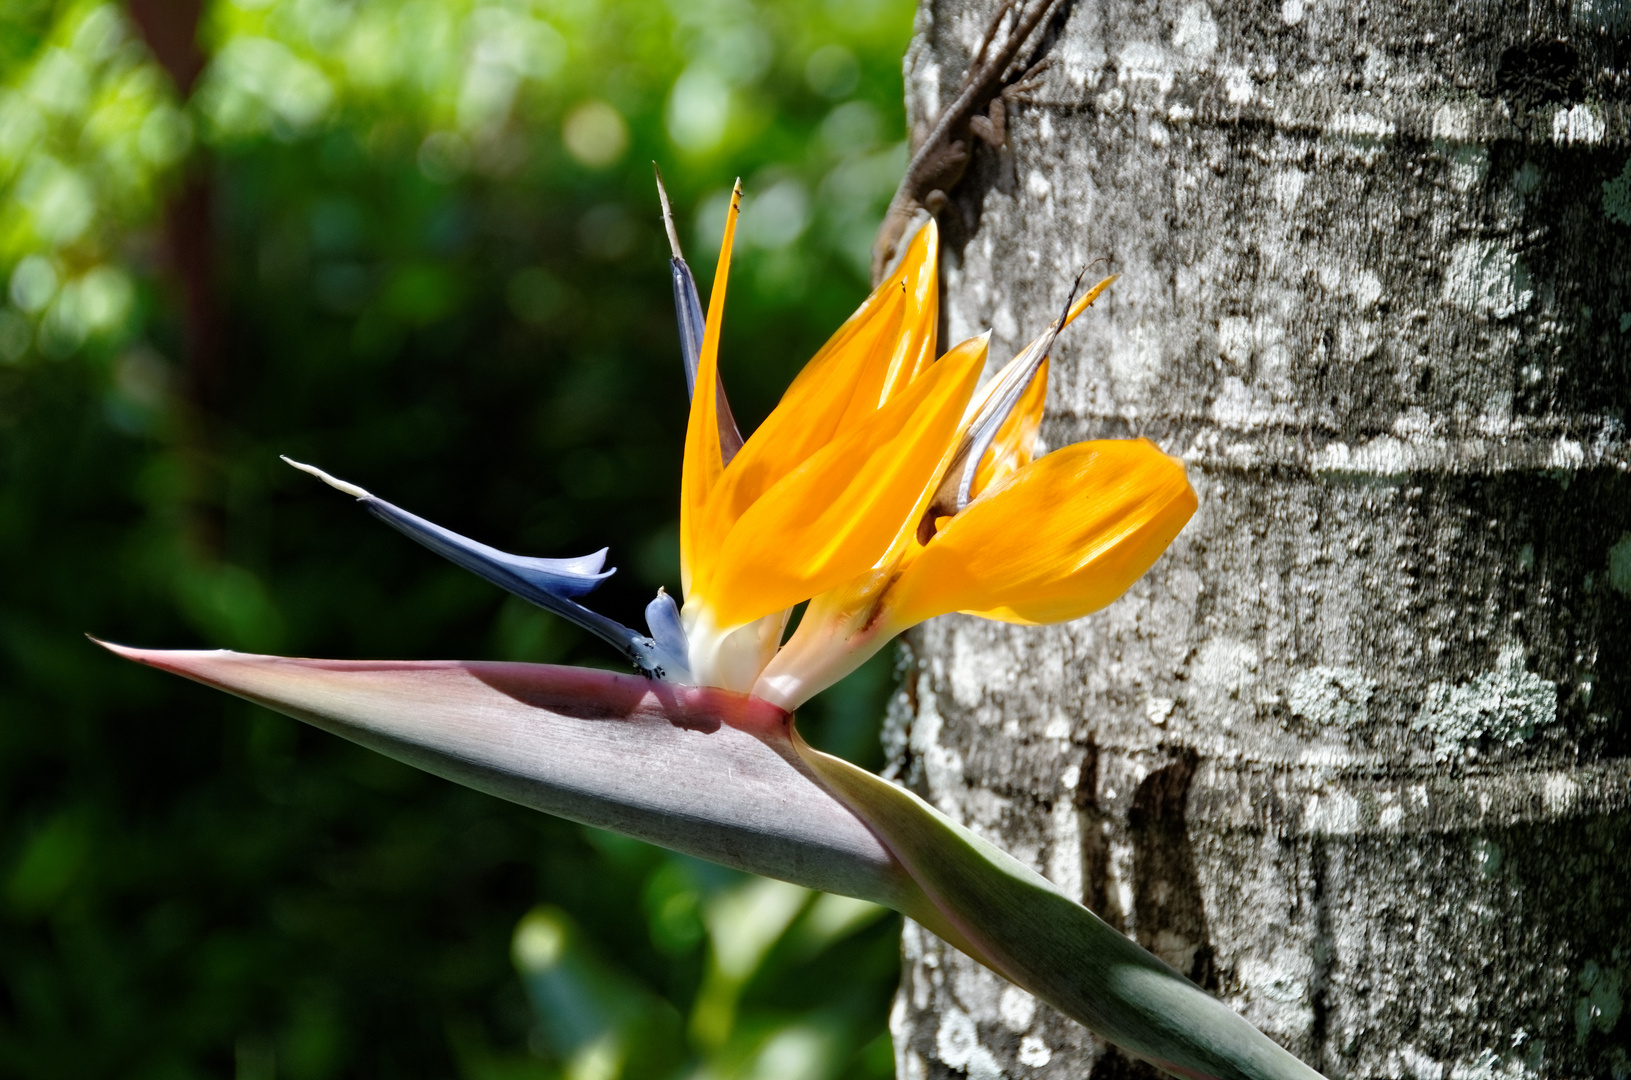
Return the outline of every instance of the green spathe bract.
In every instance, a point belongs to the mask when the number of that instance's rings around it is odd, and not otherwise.
[[[1015,859],[964,829],[909,792],[802,743],[786,713],[758,699],[713,689],[686,687],[597,670],[511,663],[300,660],[217,651],[156,651],[108,645],[117,654],[235,694],[449,779],[527,806],[752,872],[889,905],[1126,1050],[1183,1077],[1308,1079],[1320,1076],[1226,1007]]]
[[[1119,1046],[1180,1076],[1229,1078],[1263,1077],[1318,1078],[1318,1074],[1154,955],[1108,925],[1026,865],[947,818],[916,795],[859,768],[806,746],[793,734],[802,754],[832,791],[863,818],[896,857],[931,904],[953,924],[964,940],[952,942],[977,960]]]

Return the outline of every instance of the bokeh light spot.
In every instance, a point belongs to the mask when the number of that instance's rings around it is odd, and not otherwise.
[[[593,168],[603,168],[617,162],[627,150],[629,139],[627,126],[621,114],[612,106],[604,101],[592,100],[579,105],[569,113],[563,125],[562,138],[569,153],[583,165]]]
[[[37,314],[47,306],[55,294],[59,283],[57,272],[49,259],[34,253],[20,260],[12,273],[9,290],[12,301],[21,311],[31,314]]]
[[[667,111],[667,127],[671,138],[681,149],[694,154],[706,153],[718,147],[724,136],[730,112],[730,92],[724,80],[710,68],[695,66],[686,70],[676,81],[670,96]]]
[[[841,98],[850,93],[858,85],[860,71],[857,59],[850,50],[840,45],[832,44],[816,50],[806,63],[805,78],[810,87],[818,93],[830,98]]]

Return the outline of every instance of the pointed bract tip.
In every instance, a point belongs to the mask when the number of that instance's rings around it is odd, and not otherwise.
[[[164,654],[160,651],[147,650],[106,641],[87,633],[86,636],[89,641],[122,659],[144,666],[165,670],[175,670],[162,663],[158,658]]]
[[[314,476],[335,489],[359,499],[368,499],[373,497],[370,492],[358,486],[339,479],[313,466],[296,461],[285,455],[279,455],[282,461],[299,470]]]
[[[670,201],[657,161],[652,161],[661,206],[664,225],[670,243],[672,259],[684,262]]]
[[[113,654],[125,659],[152,666],[146,654],[150,651],[119,644],[97,638],[87,632],[86,636],[88,640]]]
[[[234,655],[230,650],[155,650],[123,645],[100,639],[87,633],[85,637],[93,643],[120,657],[142,665],[176,672],[189,660],[224,657]]]

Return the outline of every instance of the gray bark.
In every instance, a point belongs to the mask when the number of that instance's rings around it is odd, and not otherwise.
[[[1044,436],[1049,445],[1142,433],[1188,461],[1202,508],[1158,566],[1108,611],[1063,627],[1019,628],[958,616],[936,621],[908,639],[905,685],[887,731],[897,775],[945,811],[1026,859],[1331,1077],[1484,1078],[1631,1076],[1631,688],[1631,451],[1623,428],[1631,371],[1630,5],[1616,0],[1524,6],[1357,0],[1080,0],[1050,27],[1053,63],[1034,102],[1011,111],[1008,147],[979,153],[946,214],[945,342],[994,327],[993,356],[1004,359],[1054,316],[1078,267],[1102,256],[1123,276],[1057,347]],[[894,1026],[900,1077],[1111,1077],[1145,1070],[910,925]],[[922,119],[948,97],[989,14],[989,0],[926,0],[907,67],[909,111]]]

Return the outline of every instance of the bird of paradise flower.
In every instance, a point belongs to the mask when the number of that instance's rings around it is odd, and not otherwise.
[[[681,341],[691,395],[681,492],[681,607],[663,590],[646,608],[647,633],[621,625],[578,602],[607,576],[604,551],[573,560],[511,556],[446,530],[309,465],[291,463],[360,500],[377,517],[470,571],[595,633],[624,653],[639,675],[543,665],[462,661],[353,662],[107,646],[120,655],[231,692],[458,782],[537,809],[753,872],[890,906],[1135,1056],[1185,1077],[1318,1078],[1319,1074],[1032,870],[901,788],[802,742],[791,712],[917,622],[954,611],[1020,624],[1058,623],[1091,613],[1117,598],[1156,561],[1198,506],[1182,465],[1144,439],[1084,442],[1036,455],[1051,345],[1114,279],[1072,297],[1059,318],[978,390],[990,334],[959,343],[936,360],[938,234],[932,219],[919,230],[894,270],[806,366],[752,437],[741,438],[719,377],[719,344],[741,185],[733,193],[706,317],[662,195]],[[794,607],[809,602],[793,635],[783,640]]]

